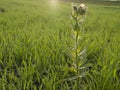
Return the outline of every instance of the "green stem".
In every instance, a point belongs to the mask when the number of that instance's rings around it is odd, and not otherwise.
[[[76,44],[75,56],[77,69],[77,75],[78,73],[78,52],[77,54],[78,44],[77,46],[78,42],[78,31],[76,35],[76,40],[75,44]]]
[[[79,68],[78,64],[79,66],[78,59],[78,50],[77,52],[78,48],[78,31],[75,32],[77,32],[76,37],[76,41],[75,42],[76,46],[75,55],[76,62],[77,72],[77,76],[79,77]],[[79,78],[77,80],[77,90],[79,90]]]

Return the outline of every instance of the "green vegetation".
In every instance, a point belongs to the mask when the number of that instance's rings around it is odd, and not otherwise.
[[[67,1],[71,2],[71,1],[75,2],[79,2],[92,4],[105,5],[115,5],[116,7],[116,5],[119,6],[120,6],[120,0],[115,0],[117,1],[111,0],[60,0],[63,1]]]
[[[73,40],[71,37],[72,25],[70,20],[71,8],[71,3],[67,2],[60,2],[56,5],[52,5],[49,1],[41,0],[0,0],[0,90],[76,90],[77,86],[77,81],[75,75],[74,69],[70,70],[72,60],[69,55],[69,51],[73,45]],[[82,64],[85,69],[81,70],[80,77],[80,90],[120,90],[120,37],[119,39],[120,33],[120,6],[110,6],[87,4],[88,10],[86,20],[82,26],[82,28],[84,31],[82,41],[79,45],[81,51],[86,47],[86,56],[85,54],[86,61]]]

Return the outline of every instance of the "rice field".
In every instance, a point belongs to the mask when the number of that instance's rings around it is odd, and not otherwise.
[[[71,47],[75,44],[71,36],[72,31],[71,16],[70,18],[71,10],[71,3],[69,2],[61,1],[57,2],[53,2],[49,0],[0,0],[0,90],[76,90],[78,89],[76,77],[77,79],[75,70],[71,68],[73,61],[69,54]],[[82,26],[83,31],[82,38],[81,42],[79,43],[80,51],[86,49],[86,53],[84,57],[85,59],[80,61],[81,67],[79,81],[79,86],[80,90],[120,90],[120,5],[115,6],[111,5],[99,5],[84,3],[88,6],[88,10],[86,15],[86,19]]]

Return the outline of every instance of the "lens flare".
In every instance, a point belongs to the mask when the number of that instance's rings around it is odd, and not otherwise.
[[[58,5],[58,0],[50,0],[51,7],[56,8]]]

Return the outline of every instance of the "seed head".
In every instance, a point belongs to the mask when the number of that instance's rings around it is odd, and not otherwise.
[[[76,13],[78,8],[77,7],[77,6],[76,7],[74,4],[73,9]]]
[[[85,4],[81,3],[78,8],[78,14],[83,15],[86,13],[87,8]]]

